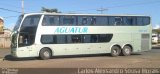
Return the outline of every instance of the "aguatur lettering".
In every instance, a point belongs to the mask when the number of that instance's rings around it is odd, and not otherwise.
[[[88,31],[88,27],[57,27],[55,31],[55,33],[87,33]]]

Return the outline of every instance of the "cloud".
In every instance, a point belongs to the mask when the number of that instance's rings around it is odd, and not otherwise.
[[[160,24],[157,24],[153,26],[153,29],[159,29],[160,28]]]

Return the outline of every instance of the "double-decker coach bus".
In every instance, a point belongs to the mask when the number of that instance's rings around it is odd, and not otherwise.
[[[42,59],[48,59],[52,57],[52,56],[69,55],[95,54],[98,54],[109,53],[113,56],[118,56],[121,54],[125,56],[127,56],[134,52],[138,52],[151,50],[151,34],[152,28],[150,22],[150,18],[149,16],[133,15],[117,15],[95,14],[75,14],[53,13],[28,13],[30,14],[26,14],[19,16],[17,23],[14,28],[12,35],[11,54],[14,56],[19,58],[24,57],[39,57]]]

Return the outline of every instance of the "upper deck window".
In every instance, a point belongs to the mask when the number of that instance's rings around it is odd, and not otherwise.
[[[21,15],[20,17],[19,15],[18,21],[17,21],[15,26],[13,30],[16,31],[17,31],[20,26],[21,23],[23,18],[23,15]]]
[[[146,25],[150,24],[150,18],[148,17],[144,17],[143,20],[143,24]]]
[[[33,26],[38,26],[39,21],[40,19],[40,15],[34,15],[30,16],[27,16],[24,20],[22,26],[22,27]]]
[[[96,17],[92,17],[91,20],[91,25],[96,25]]]
[[[43,19],[42,25],[47,26],[142,26],[149,25],[150,23],[150,17],[144,16],[102,16],[94,15],[96,16],[92,15],[45,15]]]
[[[58,16],[54,16],[50,15],[52,16],[47,15],[45,16],[44,16],[42,24],[44,26],[54,26],[59,25],[59,17]]]
[[[82,17],[82,25],[86,25],[88,21],[88,19],[84,17],[83,19]]]
[[[108,25],[108,17],[104,16],[100,16],[96,17],[96,22],[97,26],[104,26]]]
[[[148,17],[137,17],[137,25],[140,26],[149,25],[150,23],[150,18]]]
[[[115,25],[115,18],[110,16],[108,17],[109,19],[109,24],[107,25],[111,26]]]
[[[74,16],[61,16],[61,17],[60,21],[61,25],[67,26],[68,25],[76,25],[76,17]]]
[[[121,17],[115,17],[115,24],[113,25],[118,25],[119,26],[120,25],[124,25],[123,20],[123,18]]]
[[[130,25],[131,26],[136,25],[136,17],[132,17],[128,16],[130,17],[126,17],[122,18],[124,19],[124,24],[129,26]]]

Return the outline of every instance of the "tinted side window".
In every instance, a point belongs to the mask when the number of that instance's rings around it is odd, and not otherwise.
[[[67,26],[68,25],[76,25],[76,16],[61,16],[61,20],[60,18],[61,21],[61,25]]]
[[[121,17],[117,16],[108,16],[108,25],[114,26],[112,25],[119,26],[142,26],[150,24],[150,18],[149,17],[137,16],[119,16]],[[103,23],[104,23],[104,22],[103,21]]]
[[[106,17],[101,16],[99,17],[95,17],[97,18],[96,23],[98,25],[103,26],[107,26],[108,22],[108,18]]]
[[[81,38],[82,40],[81,35],[72,35],[71,38],[72,38],[72,42],[75,43],[81,43]]]
[[[143,26],[143,18],[141,17],[137,17],[137,25],[139,26]]]
[[[98,35],[91,35],[91,43],[98,43]]]
[[[124,25],[124,22],[122,17],[115,17],[115,25],[120,26],[120,25]]]
[[[148,17],[144,17],[143,20],[143,24],[145,25],[149,25],[150,23],[150,18]]]
[[[110,42],[111,38],[112,40],[113,34],[100,34],[99,37],[99,42]]]
[[[124,25],[133,26],[137,24],[136,21],[137,23],[136,17],[132,17],[128,16],[123,18],[124,22]]]
[[[107,38],[106,36],[108,36],[106,34],[103,34],[99,35],[99,42],[105,42]]]
[[[89,25],[89,18],[86,16],[78,16],[78,23],[77,21],[78,25],[79,25],[86,26],[84,25]]]
[[[88,23],[88,19],[84,17],[83,19],[82,17],[82,25],[87,25]]]
[[[148,17],[137,17],[137,25],[140,26],[149,25],[150,23],[150,18]]]
[[[82,35],[82,42],[85,43],[90,43],[91,41],[90,42],[91,38],[91,35]]]
[[[91,20],[91,25],[96,25],[97,20],[96,17],[92,17]]]
[[[41,38],[41,42],[44,44],[55,44],[56,42],[56,37],[53,35],[42,35]]]
[[[58,35],[56,36],[57,38],[57,44],[63,44],[67,43],[67,39],[66,35]]]
[[[65,43],[72,43],[72,36],[70,35],[66,35],[67,42]]]
[[[63,44],[78,43],[95,43],[110,42],[111,41],[113,34],[88,34],[84,35],[78,34],[80,35],[42,35],[41,38],[41,43],[44,44]]]
[[[38,25],[40,18],[40,16],[38,15],[33,15],[35,16],[30,16],[26,17],[26,18],[23,23],[22,26],[23,27],[28,27],[33,26],[31,27],[35,26],[39,26]]]
[[[115,18],[113,17],[109,17],[109,24],[107,24],[111,26],[115,25]]]
[[[149,17],[141,16],[79,16],[65,15],[59,16],[49,15],[45,15],[42,22],[42,25],[48,26],[59,25],[65,26],[72,25],[87,26],[142,26],[150,24],[150,19]],[[35,22],[33,21],[29,22],[31,23],[27,22],[28,24],[32,23],[31,24]]]
[[[59,25],[59,17],[57,16],[45,15],[47,16],[44,16],[42,23],[43,26],[52,26]]]

